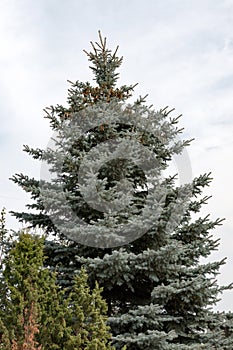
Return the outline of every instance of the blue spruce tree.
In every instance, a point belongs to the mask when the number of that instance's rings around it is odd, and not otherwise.
[[[179,140],[182,130],[177,127],[179,118],[172,116],[167,108],[156,111],[146,105],[144,97],[131,104],[126,102],[132,95],[135,85],[117,87],[118,69],[123,59],[107,48],[106,41],[99,32],[99,42],[92,44],[92,52],[86,52],[97,84],[93,86],[88,82],[70,82],[67,107],[60,105],[52,106],[45,110],[54,134],[47,150],[35,149],[25,146],[24,150],[30,155],[43,163],[41,181],[18,173],[11,179],[30,194],[35,203],[27,205],[29,212],[12,212],[16,218],[32,227],[41,227],[47,235],[45,246],[47,266],[58,271],[58,282],[62,288],[71,287],[74,274],[84,266],[88,273],[90,287],[94,286],[95,279],[104,288],[103,295],[108,305],[109,324],[113,335],[113,344],[118,350],[125,344],[128,350],[203,349],[232,349],[233,345],[231,321],[231,315],[213,312],[212,307],[219,299],[219,293],[232,286],[219,287],[216,277],[225,260],[200,264],[200,259],[208,257],[218,246],[218,241],[213,238],[211,232],[221,224],[222,219],[210,220],[209,216],[194,219],[209,199],[201,193],[211,182],[210,174],[204,174],[185,184],[177,185],[175,176],[162,177],[173,156],[180,154],[191,140]]]

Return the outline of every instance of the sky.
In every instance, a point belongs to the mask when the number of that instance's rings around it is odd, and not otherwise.
[[[30,197],[8,179],[17,173],[26,174],[30,177],[40,178],[40,163],[28,156],[22,149],[25,144],[35,148],[45,148],[52,134],[48,121],[44,117],[43,109],[47,106],[66,103],[68,84],[67,80],[91,81],[92,77],[88,61],[83,49],[90,50],[90,41],[98,41],[98,29],[107,37],[109,47],[113,49],[119,44],[119,53],[124,59],[120,72],[119,85],[139,83],[135,90],[134,98],[148,94],[147,103],[157,109],[167,106],[175,109],[173,116],[181,114],[180,127],[184,127],[183,138],[195,138],[187,152],[192,168],[192,177],[205,173],[212,173],[213,181],[204,194],[213,196],[202,211],[203,215],[210,213],[210,219],[225,218],[223,225],[213,231],[214,238],[221,238],[219,249],[211,256],[211,260],[228,258],[218,278],[219,284],[228,284],[232,282],[233,251],[233,198],[232,194],[233,110],[233,0],[159,0],[155,1],[123,0],[82,0],[42,0],[38,1],[20,0],[0,0],[0,116],[1,123],[0,134],[0,208],[6,207],[7,211],[23,211]],[[233,310],[233,290],[223,293],[222,299],[217,306],[217,310]],[[8,214],[7,219],[8,228],[18,229],[22,226]]]

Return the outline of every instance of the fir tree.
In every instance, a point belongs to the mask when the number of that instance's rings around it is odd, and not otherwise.
[[[11,344],[6,348],[15,350],[28,349],[28,345],[32,349],[41,349],[35,338],[38,331],[38,324],[37,320],[38,312],[38,306],[37,302],[39,297],[38,290],[38,284],[41,264],[43,251],[43,243],[37,240],[33,240],[31,235],[21,234],[19,238],[19,242],[15,241],[10,249],[3,259],[2,272],[5,288],[5,293],[1,295],[2,304],[1,311],[1,330],[4,335],[2,344],[3,349],[6,344]]]
[[[5,266],[3,273],[7,288],[7,297],[2,299],[5,301],[4,309],[1,309],[0,326],[0,349],[9,350],[44,350],[53,350],[58,349],[71,350],[114,350],[109,344],[111,336],[109,332],[109,326],[106,325],[106,316],[107,306],[101,295],[101,290],[98,285],[91,291],[87,284],[87,275],[83,268],[79,274],[75,276],[73,287],[71,292],[65,298],[64,293],[56,284],[56,278],[54,273],[43,267],[43,253],[44,239],[30,234],[21,233],[18,240],[14,244],[8,255],[4,258]]]
[[[24,150],[37,160],[46,160],[58,176],[58,181],[49,183],[47,189],[48,197],[46,202],[41,194],[41,182],[22,174],[17,174],[11,179],[29,193],[35,201],[28,209],[36,209],[38,213],[27,212],[13,213],[21,222],[27,222],[30,227],[42,227],[46,234],[54,234],[53,241],[47,237],[45,248],[47,257],[46,264],[54,269],[58,269],[58,281],[61,288],[71,287],[74,274],[84,265],[89,275],[88,284],[93,287],[95,279],[104,288],[103,295],[108,304],[109,323],[113,334],[113,343],[118,350],[125,343],[128,350],[171,349],[232,349],[232,337],[224,333],[219,324],[226,319],[226,315],[215,314],[210,308],[219,300],[219,293],[230,287],[220,287],[216,281],[216,277],[225,260],[209,263],[201,264],[199,259],[208,257],[218,246],[219,242],[213,238],[211,231],[221,224],[222,219],[210,220],[209,216],[193,219],[193,214],[197,215],[209,198],[201,195],[203,190],[211,181],[210,174],[204,174],[194,179],[191,184],[177,186],[174,177],[167,177],[161,181],[161,172],[167,168],[173,155],[180,154],[190,141],[176,141],[182,130],[177,127],[178,117],[170,117],[170,112],[166,107],[156,112],[145,105],[145,98],[139,98],[135,103],[126,105],[126,101],[132,94],[135,85],[116,87],[118,76],[116,72],[123,60],[106,47],[106,40],[100,36],[100,43],[92,44],[93,52],[86,52],[97,84],[93,86],[88,83],[76,82],[71,84],[68,97],[68,108],[60,105],[46,109],[46,116],[50,121],[51,127],[59,136],[56,142],[57,149],[50,148],[46,150],[36,149],[25,146]],[[132,190],[130,199],[126,195],[123,200],[124,208],[113,214],[109,211],[104,212],[95,207],[95,199],[91,202],[91,191],[86,189],[94,178],[90,173],[89,184],[79,185],[77,176],[81,162],[97,145],[116,138],[133,140],[156,156],[156,169],[149,169],[149,176],[136,164],[124,157],[112,160],[100,167],[96,181],[99,187],[100,196],[111,206],[111,197],[119,206],[120,199],[115,191],[117,184],[126,178]],[[89,227],[93,226],[92,237],[96,236],[97,243],[92,240],[93,244],[86,244],[77,240],[78,225],[69,227],[70,220],[65,217],[66,209],[61,192],[57,192],[59,180],[62,185],[67,201],[73,213],[86,222]],[[104,230],[110,234],[117,225],[124,225],[130,222],[134,224],[136,240],[130,239],[122,245],[98,245],[98,240]],[[81,125],[74,122],[74,117],[78,115],[88,119],[94,113],[97,119],[105,107],[109,114],[103,122],[80,135]],[[129,123],[118,122],[113,116],[121,114],[125,116]],[[148,212],[145,220],[141,219],[148,202],[153,210]],[[121,242],[121,232],[112,237]],[[149,221],[149,229],[142,231]],[[60,215],[61,219],[58,226],[56,220]],[[156,204],[163,208],[160,213]],[[90,202],[84,200],[85,195],[89,198]],[[85,236],[79,231],[79,238]],[[141,126],[137,121],[141,118]]]

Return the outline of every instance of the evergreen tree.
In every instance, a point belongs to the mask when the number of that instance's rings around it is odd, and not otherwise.
[[[68,350],[114,350],[109,344],[110,337],[109,328],[106,324],[106,316],[107,306],[101,295],[101,290],[98,285],[91,291],[87,284],[87,275],[83,268],[79,275],[75,276],[73,287],[67,298],[65,298],[64,293],[56,284],[56,278],[54,273],[43,267],[43,253],[44,239],[29,234],[21,233],[18,240],[14,244],[8,255],[4,258],[5,266],[3,273],[7,288],[7,297],[2,299],[5,301],[4,309],[1,309],[0,326],[0,332],[1,336],[0,345],[0,349],[7,350],[32,350],[36,349],[40,350],[44,349],[49,350],[61,349]]]
[[[179,154],[191,142],[177,140],[182,130],[177,127],[178,117],[170,117],[168,108],[156,111],[145,105],[145,98],[139,98],[135,103],[126,105],[126,100],[132,95],[135,85],[116,87],[118,76],[116,72],[123,60],[106,47],[106,40],[100,36],[100,42],[92,45],[93,51],[87,53],[97,85],[79,82],[71,83],[68,98],[68,108],[60,105],[46,109],[46,117],[50,120],[51,128],[58,136],[55,142],[56,148],[51,147],[46,150],[36,149],[25,146],[24,150],[36,159],[46,161],[58,176],[56,180],[46,183],[18,173],[11,179],[29,193],[36,202],[27,207],[39,212],[12,213],[15,217],[33,227],[42,227],[47,235],[52,234],[54,238],[47,237],[45,248],[47,257],[46,264],[51,268],[58,270],[58,281],[61,288],[71,287],[74,274],[84,265],[89,275],[88,283],[92,288],[95,280],[104,288],[103,295],[108,304],[109,323],[113,334],[113,343],[118,350],[125,343],[128,350],[171,349],[231,349],[233,344],[232,336],[224,333],[220,325],[226,318],[225,314],[216,314],[210,309],[219,299],[219,293],[232,286],[220,287],[215,280],[225,260],[202,264],[199,259],[208,257],[218,246],[218,241],[213,238],[210,232],[221,224],[222,219],[210,220],[209,216],[193,219],[193,214],[197,215],[209,198],[201,195],[203,190],[211,181],[210,174],[204,174],[194,179],[191,184],[177,186],[173,176],[161,180],[161,175],[174,155]],[[97,146],[118,138],[129,147],[123,151],[117,159],[104,160],[103,152],[99,155]],[[84,160],[89,161],[88,152],[98,164],[95,171],[89,172],[85,182],[79,184],[78,173]],[[147,162],[152,154],[156,156],[156,167],[151,166],[146,173],[138,160],[142,147],[149,152]],[[119,197],[117,184],[123,184],[125,179],[132,192]],[[88,130],[82,127],[82,122],[87,125],[93,115],[97,120]],[[98,210],[99,198],[104,199],[106,210]],[[78,221],[72,220],[75,216],[85,221],[86,225],[80,226]],[[134,229],[130,231],[118,229],[131,224]],[[98,186],[99,196],[90,196]],[[67,213],[67,206],[72,209],[72,218]],[[140,146],[137,150],[130,141],[134,141]],[[113,201],[119,210],[114,210]],[[106,232],[106,240],[101,240]],[[127,241],[125,233],[130,233]]]
[[[0,216],[0,296],[1,294],[0,303],[0,320],[3,313],[4,315],[5,311],[5,307],[7,298],[7,287],[6,282],[3,275],[4,265],[4,260],[8,253],[11,248],[13,239],[12,233],[11,235],[6,228],[6,210],[4,207],[1,211]]]

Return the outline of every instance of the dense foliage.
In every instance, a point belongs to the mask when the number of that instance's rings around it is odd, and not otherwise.
[[[49,206],[45,204],[41,195],[41,182],[22,174],[17,174],[11,179],[30,194],[35,203],[27,205],[29,212],[13,213],[16,218],[32,227],[41,227],[47,236],[45,242],[46,264],[49,268],[58,272],[57,279],[62,290],[72,287],[73,276],[84,266],[88,273],[88,286],[93,287],[96,280],[103,289],[103,295],[108,305],[109,322],[113,336],[113,343],[118,350],[125,343],[128,350],[175,349],[229,349],[233,347],[231,316],[213,312],[212,307],[219,299],[219,293],[230,287],[220,287],[216,280],[220,268],[226,261],[200,263],[200,258],[208,258],[213,251],[217,249],[219,242],[215,240],[211,232],[221,224],[221,219],[212,220],[198,214],[209,198],[201,194],[211,181],[210,174],[205,174],[193,179],[191,183],[178,186],[174,176],[161,179],[161,174],[168,166],[173,156],[180,153],[191,141],[180,141],[179,136],[183,130],[177,127],[178,117],[170,117],[170,111],[166,108],[155,111],[145,105],[145,99],[140,97],[134,104],[126,104],[127,99],[132,95],[135,85],[116,87],[118,76],[116,69],[122,64],[122,57],[117,57],[117,49],[114,53],[106,47],[106,40],[100,36],[100,42],[92,45],[93,51],[87,53],[96,82],[96,86],[78,81],[71,83],[68,96],[68,106],[56,105],[45,110],[53,131],[59,133],[58,148],[36,149],[25,146],[24,150],[35,159],[47,161],[55,171],[59,171],[58,177],[73,213],[86,222],[92,229],[92,233],[100,237],[102,230],[109,230],[109,235],[115,226],[133,223],[139,232],[147,224],[147,220],[140,219],[148,201],[152,203],[149,220],[153,221],[146,232],[120,246],[102,246],[86,244],[77,240],[78,224],[68,229],[70,234],[53,220],[55,214],[62,215],[63,208],[56,191],[49,187]],[[109,161],[99,168],[97,178],[101,195],[110,205],[112,196],[117,200],[116,184],[126,178],[133,190],[125,200],[125,207],[117,213],[104,212],[86,202],[78,182],[78,173],[82,160],[99,145],[115,138],[128,141],[133,140],[153,153],[157,160],[157,176],[147,176],[143,170],[126,157]],[[73,123],[75,114],[87,115],[92,112],[99,116],[99,102],[109,107],[109,122],[106,118],[103,123],[83,132],[82,124]],[[120,113],[130,113],[132,123],[126,124],[110,118],[116,110]],[[148,129],[132,122],[139,114],[143,124],[148,121]],[[159,216],[156,207],[159,192],[163,199]],[[78,134],[72,130],[74,124]],[[71,221],[64,216],[62,220]],[[156,190],[151,192],[150,186]]]
[[[39,349],[53,350],[57,349],[72,350],[114,350],[110,343],[111,336],[106,321],[107,306],[101,295],[101,289],[97,284],[92,291],[87,284],[87,274],[83,268],[74,278],[72,288],[68,295],[57,286],[55,273],[51,273],[43,264],[44,257],[43,255],[44,239],[28,233],[20,233],[19,237],[14,242],[11,248],[4,258],[2,268],[0,323],[0,349],[7,350],[30,350]]]

